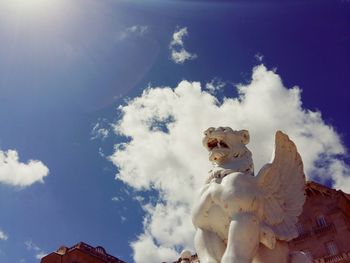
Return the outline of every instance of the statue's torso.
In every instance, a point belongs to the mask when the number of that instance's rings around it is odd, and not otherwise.
[[[227,239],[228,230],[230,223],[238,213],[245,212],[256,211],[258,205],[257,196],[258,190],[256,186],[256,178],[250,175],[236,172],[229,174],[222,178],[216,178],[203,188],[202,195],[207,196],[206,202],[211,202],[206,205],[208,209],[202,216],[204,217],[199,220],[201,225],[198,227],[217,233],[223,240]]]

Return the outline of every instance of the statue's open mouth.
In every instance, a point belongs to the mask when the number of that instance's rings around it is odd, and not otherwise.
[[[218,140],[214,138],[215,139],[210,139],[207,144],[208,149],[213,150],[215,148],[229,148],[229,147],[224,141],[220,140]]]

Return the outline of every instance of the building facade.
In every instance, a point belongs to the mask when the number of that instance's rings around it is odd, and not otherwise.
[[[299,250],[303,251],[312,259],[314,263],[333,263],[335,262],[350,263],[350,195],[345,193],[340,190],[335,190],[314,182],[308,182],[305,189],[306,193],[306,201],[304,205],[302,214],[299,217],[298,227],[299,237],[289,242],[289,246],[291,250]]]
[[[94,247],[82,242],[81,242],[69,248],[64,246],[60,247],[57,251],[49,254],[41,259],[41,263],[125,263],[125,262],[107,253],[104,248],[100,246]]]

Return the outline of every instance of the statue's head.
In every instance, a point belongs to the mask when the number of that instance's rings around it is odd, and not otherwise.
[[[253,172],[251,153],[246,146],[249,142],[249,132],[246,130],[235,131],[228,127],[221,127],[215,128],[211,127],[204,132],[203,145],[209,152],[209,160],[214,163],[220,165],[231,163],[237,166],[242,166],[234,168],[238,168],[247,169],[251,166],[251,172]]]

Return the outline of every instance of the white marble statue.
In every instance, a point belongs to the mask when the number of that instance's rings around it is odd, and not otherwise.
[[[305,180],[302,161],[294,143],[284,133],[277,131],[275,141],[275,156],[273,162],[264,166],[256,176],[254,176],[252,156],[246,145],[249,141],[249,134],[247,130],[235,131],[227,127],[206,129],[203,144],[209,152],[209,159],[214,165],[205,184],[202,188],[199,196],[195,201],[192,213],[192,220],[196,228],[195,247],[201,263],[303,263],[310,262],[305,254],[301,252],[291,253],[286,242],[298,236],[296,224],[305,200],[304,190]]]

